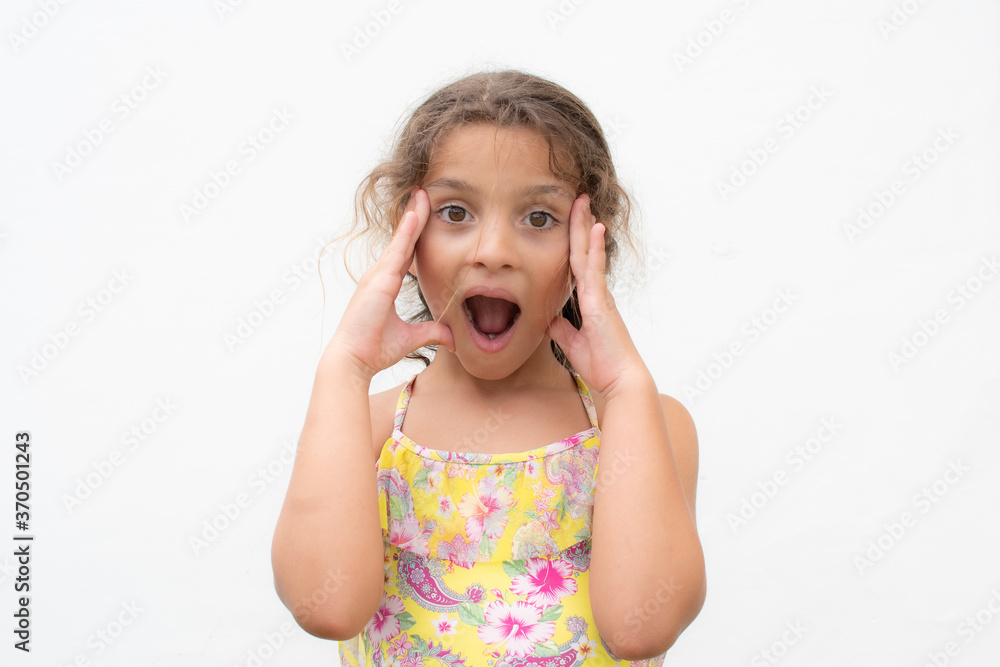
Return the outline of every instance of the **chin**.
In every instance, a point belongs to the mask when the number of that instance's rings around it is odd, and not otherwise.
[[[459,360],[465,370],[472,376],[480,380],[491,381],[501,380],[508,377],[523,364],[523,361],[515,366],[511,362],[504,363],[498,359],[488,360],[473,360],[464,358],[459,354]]]
[[[480,349],[471,341],[465,341],[459,344],[456,356],[460,364],[468,374],[480,380],[491,381],[502,380],[511,376],[528,362],[532,355],[532,350],[519,349],[521,345],[508,346],[502,351],[495,353],[487,353]]]

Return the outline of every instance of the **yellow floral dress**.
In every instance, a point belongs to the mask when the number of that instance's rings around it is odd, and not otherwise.
[[[660,666],[664,657],[632,662],[616,659],[598,635],[592,616],[588,584],[592,513],[600,437],[595,408],[586,383],[574,373],[580,395],[591,421],[591,428],[544,447],[513,454],[461,453],[429,449],[410,440],[401,430],[415,377],[406,384],[397,403],[393,432],[376,465],[385,563],[385,583],[381,606],[359,635],[338,644],[342,666],[419,667],[424,665],[484,667],[610,665]]]

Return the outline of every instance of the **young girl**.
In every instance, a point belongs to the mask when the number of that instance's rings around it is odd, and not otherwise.
[[[571,93],[550,82],[518,71],[470,75],[432,94],[405,124],[389,160],[375,169],[358,190],[363,232],[391,240],[362,278],[320,363],[287,495],[275,532],[272,553],[277,593],[306,632],[339,641],[344,665],[506,665],[662,664],[664,653],[699,612],[705,597],[704,562],[694,516],[697,452],[694,424],[679,402],[658,393],[608,290],[605,274],[628,230],[629,200],[617,180],[603,132],[590,110]],[[400,387],[369,396],[372,376],[421,348],[435,349],[424,370]],[[423,311],[404,323],[394,305],[404,285],[414,286]]]

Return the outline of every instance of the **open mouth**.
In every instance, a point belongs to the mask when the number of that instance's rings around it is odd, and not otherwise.
[[[501,336],[511,329],[521,313],[518,305],[505,299],[476,295],[466,299],[463,304],[466,315],[476,331],[491,341]]]

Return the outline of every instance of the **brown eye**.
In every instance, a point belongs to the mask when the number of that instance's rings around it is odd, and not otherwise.
[[[456,223],[461,222],[465,219],[466,211],[462,208],[458,206],[450,206],[445,209],[447,218],[450,222],[454,222]]]
[[[535,211],[528,215],[528,220],[532,227],[541,228],[545,226],[549,220],[551,216],[543,211]]]

